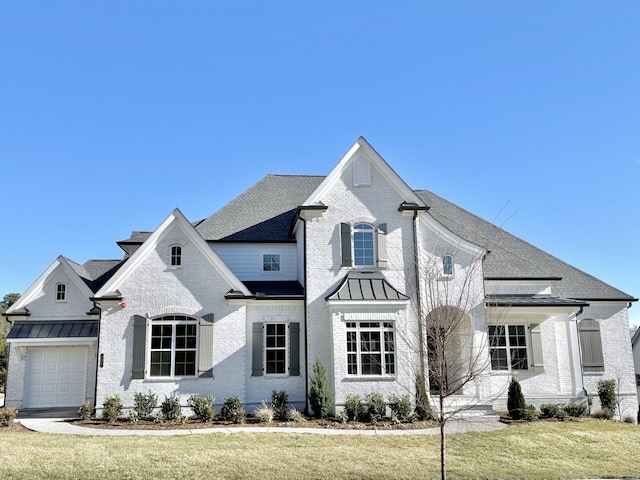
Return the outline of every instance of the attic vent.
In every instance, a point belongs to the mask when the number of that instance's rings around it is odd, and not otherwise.
[[[371,174],[370,163],[367,158],[360,156],[354,160],[353,165],[353,187],[363,187],[371,185]]]

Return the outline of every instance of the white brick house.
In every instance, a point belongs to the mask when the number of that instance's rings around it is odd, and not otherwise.
[[[595,394],[598,379],[618,378],[624,414],[634,414],[638,409],[627,310],[636,299],[580,271],[428,191],[411,189],[363,138],[359,138],[327,176],[269,175],[204,221],[191,223],[176,209],[152,232],[133,232],[129,239],[118,242],[125,254],[122,260],[89,261],[82,266],[60,256],[5,314],[11,324],[6,404],[20,408],[75,406],[86,400],[100,407],[105,396],[119,393],[126,407],[132,406],[134,393],[176,394],[184,403],[192,393],[212,393],[220,404],[227,395],[238,395],[249,412],[275,390],[286,390],[291,403],[304,410],[311,368],[318,357],[327,368],[338,410],[349,393],[414,394],[416,374],[427,373],[420,319],[440,308],[429,294],[435,288],[464,299],[464,322],[452,358],[486,358],[487,369],[460,392],[466,399],[505,408],[505,386],[513,374],[518,377],[529,404],[579,402],[588,393]]]

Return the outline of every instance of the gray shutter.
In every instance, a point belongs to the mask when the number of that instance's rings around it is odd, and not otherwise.
[[[351,234],[351,226],[345,223],[341,223],[340,227],[341,243],[341,266],[346,267],[352,266]]]
[[[377,233],[377,266],[380,268],[386,268],[388,263],[387,250],[387,240],[386,236],[387,232],[387,224],[382,224],[377,227],[376,235]]]
[[[214,313],[203,315],[199,322],[198,353],[198,373],[200,378],[213,378],[213,329]]]
[[[540,324],[531,324],[530,327],[531,342],[532,360],[532,365],[535,367],[542,367],[544,366],[542,346],[541,333]]]
[[[131,379],[145,379],[145,364],[146,342],[146,329],[147,321],[145,317],[137,315],[133,315],[133,345],[132,368],[132,372]]]
[[[293,322],[289,324],[289,342],[290,348],[289,357],[290,355],[289,364],[289,374],[292,376],[300,376],[300,324],[297,322]]]
[[[582,363],[584,372],[600,372],[604,371],[604,364],[601,340],[600,327],[597,321],[590,319],[586,319],[579,322],[579,337],[582,356]]]
[[[252,337],[252,376],[263,376],[263,345],[264,341],[263,336],[263,323],[258,322],[253,324]]]

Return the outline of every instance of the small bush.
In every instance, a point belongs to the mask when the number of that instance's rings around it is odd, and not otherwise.
[[[391,413],[392,417],[395,417],[398,421],[403,422],[407,421],[411,415],[412,411],[411,402],[409,395],[405,395],[400,397],[393,395],[389,397],[389,406]]]
[[[246,414],[239,397],[235,396],[227,396],[224,401],[221,410],[221,417],[226,421],[231,422],[235,424],[241,424],[245,422]]]
[[[568,417],[574,418],[578,418],[584,416],[587,410],[587,405],[582,403],[576,403],[572,404],[568,404],[564,406],[562,410],[566,415]]]
[[[263,401],[261,407],[257,409],[254,413],[254,417],[261,423],[272,423],[274,416],[274,412],[271,406],[267,405],[265,401]]]
[[[559,418],[562,414],[562,406],[558,404],[542,404],[540,408],[541,414],[543,417],[550,418]]]
[[[386,404],[382,395],[382,394],[373,392],[369,394],[365,397],[365,401],[367,405],[367,415],[370,422],[375,423],[382,419],[386,416]]]
[[[334,397],[333,392],[330,388],[327,375],[326,369],[318,356],[312,370],[313,374],[310,380],[309,394],[308,396],[310,405],[316,418],[326,418],[329,414],[332,407]]]
[[[511,379],[508,390],[507,406],[510,416],[515,420],[523,418],[524,412],[526,405],[525,399],[521,389],[521,387],[516,377],[514,375]]]
[[[215,398],[209,394],[202,395],[198,394],[194,394],[189,397],[187,402],[193,413],[197,418],[204,422],[211,422],[215,417],[216,413],[213,405]]]
[[[286,407],[288,400],[288,395],[285,390],[277,391],[273,390],[272,393],[271,406],[274,411],[275,417],[282,420],[286,419]]]
[[[85,420],[89,420],[93,414],[94,410],[93,405],[89,402],[83,402],[79,407],[77,411],[77,414],[80,419]]]
[[[624,417],[623,420],[624,423],[635,424],[635,420],[633,416],[632,415],[628,415]]]
[[[294,407],[290,407],[287,411],[286,416],[287,421],[293,422],[296,423],[302,423],[307,421],[304,415],[300,412]]]
[[[130,410],[128,415],[128,419],[127,419],[130,424],[136,424],[139,422],[140,418],[140,417],[137,411],[134,409],[135,410]]]
[[[164,414],[161,412],[159,412],[154,418],[154,423],[161,424],[165,423],[166,419]]]
[[[169,421],[176,420],[182,416],[182,411],[179,398],[172,394],[169,398],[165,396],[165,400],[161,404],[161,411],[163,415],[165,421]]]
[[[103,411],[102,415],[105,420],[110,423],[115,422],[121,414],[122,410],[122,405],[121,400],[119,395],[115,395],[113,396],[106,396],[103,405]]]
[[[336,418],[342,423],[344,424],[348,422],[349,421],[349,417],[345,409],[341,410],[336,414]]]
[[[533,405],[526,405],[523,411],[521,418],[522,420],[531,421],[538,420],[539,416],[535,406]]]
[[[344,411],[347,417],[347,421],[358,421],[361,417],[363,413],[363,408],[362,401],[360,395],[354,394],[348,394],[346,397]]]
[[[134,396],[134,408],[139,418],[143,418],[151,416],[153,411],[157,405],[157,396],[150,391],[147,395],[140,393],[136,393]]]
[[[600,399],[601,407],[603,411],[607,409],[613,413],[616,408],[616,379],[611,379],[609,380],[602,380],[598,381],[597,385],[598,393]]]
[[[598,419],[603,419],[608,420],[612,419],[614,415],[614,411],[604,408],[599,411],[592,414],[592,417]]]
[[[0,409],[0,427],[8,427],[12,425],[17,415],[18,410],[12,407],[5,407]]]

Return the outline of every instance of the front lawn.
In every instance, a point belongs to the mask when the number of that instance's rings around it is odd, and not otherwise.
[[[162,437],[91,437],[41,434],[0,429],[0,476],[7,479],[108,478],[130,479],[137,478],[260,478],[329,478],[333,479],[352,478],[439,478],[438,436],[332,436],[301,434],[218,434]],[[617,422],[588,420],[577,422],[538,422],[511,426],[500,431],[449,435],[448,478],[569,478],[640,477],[640,427]]]

